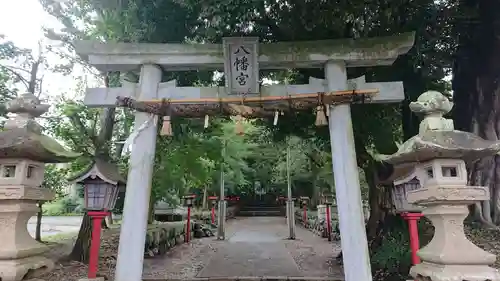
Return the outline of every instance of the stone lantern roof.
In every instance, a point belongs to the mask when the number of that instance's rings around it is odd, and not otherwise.
[[[474,134],[462,131],[454,130],[453,121],[443,117],[443,115],[449,112],[453,105],[445,96],[438,92],[430,91],[421,95],[418,100],[410,104],[410,108],[414,113],[423,115],[423,120],[420,125],[419,134],[409,139],[399,147],[398,151],[391,155],[377,155],[378,159],[389,168],[389,173],[380,179],[386,183],[411,173],[416,164],[436,159],[460,159],[467,163],[472,163],[484,157],[495,155],[500,151],[500,142],[486,140]]]
[[[67,150],[55,140],[41,133],[41,127],[34,119],[48,111],[49,105],[41,104],[40,100],[31,93],[21,95],[17,98],[5,103],[5,108],[7,112],[16,114],[16,116],[7,120],[4,127],[4,131],[0,131],[0,158],[23,158],[45,163],[60,163],[69,162],[81,155],[80,154]]]
[[[115,185],[126,185],[126,180],[120,173],[117,165],[100,159],[96,159],[84,170],[68,179],[69,182],[78,183],[90,178],[90,179],[99,178],[104,181],[110,184]]]

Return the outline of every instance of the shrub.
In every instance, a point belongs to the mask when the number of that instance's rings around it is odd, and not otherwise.
[[[81,213],[83,210],[83,200],[79,198],[66,197],[62,197],[46,203],[42,205],[43,214],[49,216],[57,216],[70,214],[75,213]]]

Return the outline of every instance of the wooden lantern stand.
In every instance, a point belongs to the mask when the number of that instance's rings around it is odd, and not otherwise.
[[[89,255],[89,259],[88,278],[93,279],[97,277],[98,265],[99,255],[101,240],[101,229],[102,221],[105,217],[109,215],[109,212],[105,211],[88,211],[87,214],[91,217],[92,223],[91,243]]]
[[[187,195],[183,197],[185,205],[188,207],[187,214],[187,218],[185,236],[185,241],[187,244],[190,240],[191,222],[191,209],[193,205],[193,202],[196,196],[194,195]]]
[[[423,215],[422,213],[412,212],[403,212],[402,214],[401,212],[401,217],[408,222],[409,230],[410,245],[411,253],[411,260],[413,265],[419,264],[420,263],[420,259],[417,254],[419,250],[419,241],[418,224],[417,226],[418,221]]]

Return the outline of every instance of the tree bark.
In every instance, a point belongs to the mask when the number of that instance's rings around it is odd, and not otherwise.
[[[41,227],[43,212],[42,207],[44,202],[38,202],[38,207],[39,209],[37,214],[37,218],[35,235],[35,239],[36,241],[41,242]]]
[[[455,105],[454,118],[456,129],[472,132],[487,140],[496,141],[500,140],[500,82],[500,32],[500,2],[493,0],[471,0],[460,2],[459,10],[466,11],[469,17],[455,23],[455,27],[458,38],[459,45],[455,56],[452,85]],[[490,188],[491,201],[480,204],[476,204],[474,212],[480,221],[488,225],[493,225],[493,220],[499,217],[498,195],[500,191],[500,174],[499,155],[480,160],[469,168],[469,179],[471,184],[486,186]]]
[[[77,239],[73,248],[69,256],[70,259],[84,263],[88,263],[90,250],[91,239],[92,225],[92,221],[90,217],[85,212],[82,222],[78,235]]]

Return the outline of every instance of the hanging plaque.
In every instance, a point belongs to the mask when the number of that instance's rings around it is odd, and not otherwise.
[[[229,37],[227,38],[223,38],[224,54],[224,69],[227,89],[229,94],[233,95],[250,94],[257,94],[260,92],[259,85],[258,51],[258,37]]]

